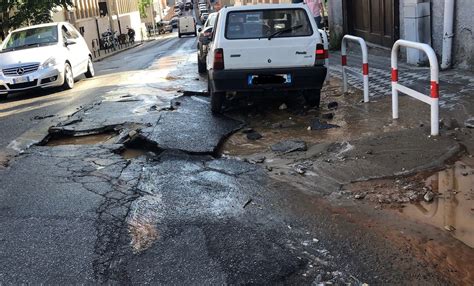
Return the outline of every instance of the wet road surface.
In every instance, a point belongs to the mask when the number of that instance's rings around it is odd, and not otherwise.
[[[34,102],[62,96],[71,101],[38,109],[38,114],[55,113],[64,108],[53,121],[44,123],[45,132],[36,134],[38,144],[27,149],[9,162],[8,168],[0,171],[0,254],[0,283],[91,284],[307,284],[414,284],[441,285],[472,282],[472,249],[436,227],[402,220],[399,213],[392,213],[370,203],[367,190],[372,184],[348,190],[353,184],[363,184],[370,180],[397,179],[444,169],[446,163],[465,154],[463,146],[451,137],[432,138],[427,136],[419,118],[410,118],[394,124],[386,118],[387,108],[383,98],[369,106],[359,103],[356,96],[340,98],[338,81],[326,87],[321,110],[307,109],[298,98],[280,98],[261,103],[244,101],[239,108],[230,107],[224,115],[214,117],[209,111],[209,99],[203,91],[207,87],[206,77],[196,73],[195,37],[179,39],[168,36],[97,63],[98,78],[80,82],[73,93],[51,94],[30,99]],[[24,111],[20,119],[7,117],[6,129],[34,115]],[[365,193],[367,206],[362,208],[352,195]],[[453,244],[463,255],[446,255]],[[249,139],[249,133],[259,133],[262,138]],[[464,224],[448,223],[455,228],[464,229]],[[436,241],[441,247],[430,246],[426,241]],[[7,106],[21,100],[9,99]],[[410,206],[404,215],[411,216]],[[401,104],[414,105],[401,99]],[[287,107],[279,109],[283,101]]]

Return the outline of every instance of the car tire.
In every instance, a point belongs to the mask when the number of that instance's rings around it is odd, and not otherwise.
[[[211,104],[211,112],[214,114],[220,114],[222,111],[222,107],[225,93],[223,92],[217,92],[213,91],[209,82],[209,79],[208,82],[208,90],[210,98]]]
[[[197,37],[197,32],[195,31],[194,33],[194,37]]]
[[[321,90],[319,89],[312,89],[310,90],[305,90],[304,93],[304,97],[307,105],[308,105],[311,107],[315,107],[319,108],[320,104],[320,98]]]
[[[179,33],[178,32],[178,37],[181,38],[181,34]]]
[[[86,78],[93,78],[95,75],[95,71],[93,65],[92,59],[93,58],[89,57],[88,64],[87,72],[85,74]]]
[[[198,72],[201,74],[205,73],[207,70],[206,66],[206,62],[201,61],[199,55],[198,56]]]
[[[63,89],[66,90],[72,89],[74,86],[74,78],[70,64],[66,63],[65,65],[64,78]]]

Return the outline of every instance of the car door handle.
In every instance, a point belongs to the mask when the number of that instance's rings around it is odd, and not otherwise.
[[[241,57],[241,55],[239,54],[233,54],[229,56],[232,58],[237,57]]]

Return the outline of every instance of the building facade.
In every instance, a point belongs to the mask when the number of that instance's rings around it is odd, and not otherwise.
[[[344,34],[350,34],[362,37],[370,44],[376,46],[390,48],[396,40],[403,39],[430,44],[438,55],[440,64],[443,44],[444,12],[445,0],[332,0],[328,2],[330,32],[331,30],[331,43],[336,47]],[[456,0],[454,11],[454,25],[452,38],[453,44],[451,57],[453,66],[463,69],[474,70],[474,18],[472,14],[474,10],[474,0]],[[404,54],[410,64],[424,63],[425,59],[422,54],[413,54],[414,50]]]
[[[276,4],[291,3],[291,0],[235,0],[235,5],[249,5],[266,4]],[[228,1],[230,0],[227,0]]]
[[[101,37],[101,34],[105,32],[109,29],[120,34],[126,34],[128,26],[136,31],[136,40],[140,41],[146,36],[146,30],[141,20],[138,8],[138,0],[74,0],[74,7],[68,10],[58,9],[53,15],[53,21],[69,21],[78,29],[85,39],[88,45],[91,50],[98,49],[98,41]]]

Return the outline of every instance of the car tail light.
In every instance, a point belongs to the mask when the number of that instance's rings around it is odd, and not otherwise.
[[[316,47],[315,55],[316,53],[316,59],[323,59],[324,61],[325,57],[326,53],[325,54],[324,46],[321,44],[317,44]]]
[[[222,48],[219,48],[214,50],[214,62],[213,66],[214,70],[223,70],[224,68],[224,53]]]
[[[324,65],[326,57],[326,52],[324,48],[323,44],[318,44],[316,45],[315,56],[315,65]]]

